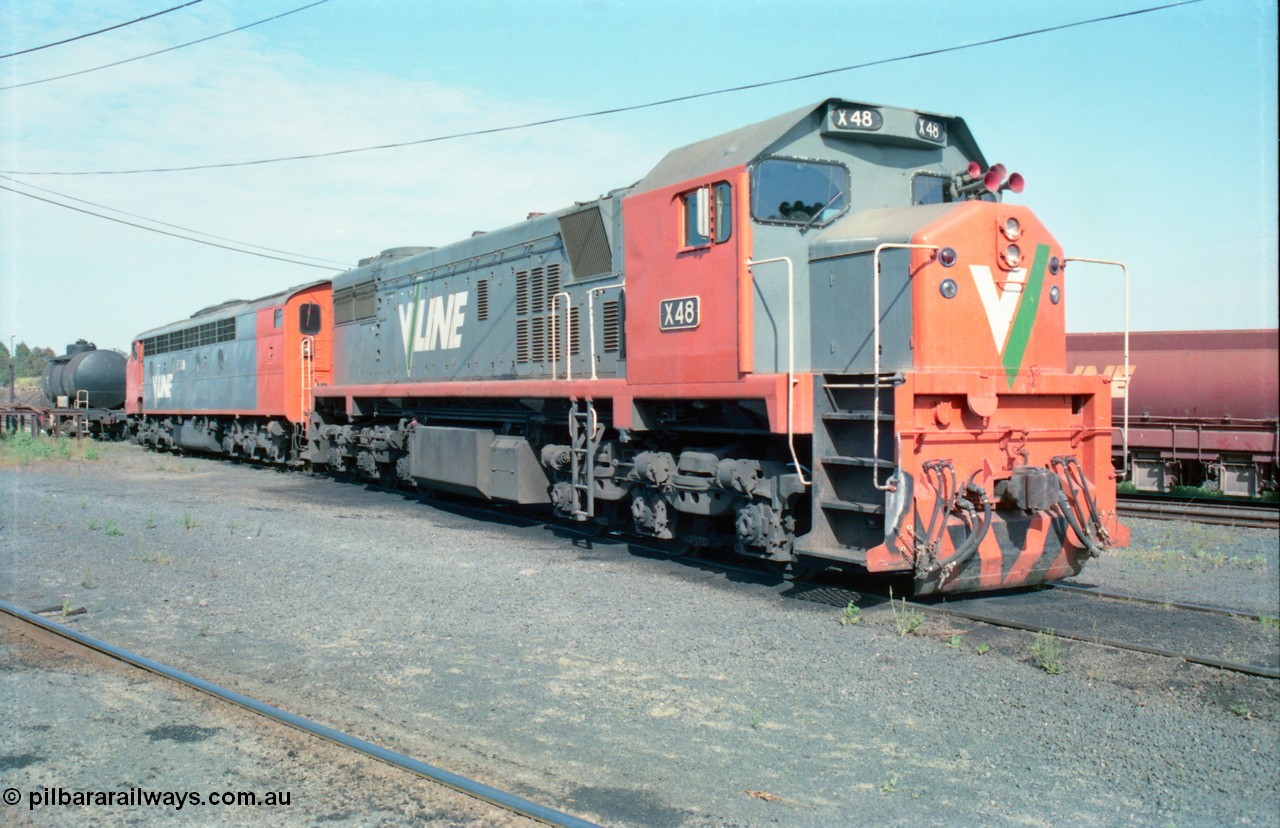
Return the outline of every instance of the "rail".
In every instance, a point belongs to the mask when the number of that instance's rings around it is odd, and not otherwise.
[[[758,265],[785,262],[788,276],[788,341],[787,428],[788,445],[796,472],[802,484],[808,486],[810,481],[806,479],[795,447],[794,428],[795,351],[795,311],[794,288],[794,264],[788,255],[758,260],[748,259],[747,264],[748,268]]]
[[[558,380],[559,345],[556,309],[560,298],[564,297],[566,342],[572,341],[572,314],[571,295],[565,291],[561,291],[553,295],[551,306],[551,351],[552,381]],[[564,350],[565,354],[566,380],[572,380],[572,348],[567,346]]]
[[[594,318],[594,299],[597,294],[610,289],[620,289],[625,287],[625,283],[621,283],[591,287],[588,291],[588,315],[590,350],[591,380],[598,380],[596,364],[595,331]]]
[[[880,396],[881,381],[880,360],[881,339],[880,326],[881,311],[880,294],[881,274],[880,255],[886,249],[932,250],[936,258],[936,251],[940,249],[938,245],[931,245],[900,243],[883,243],[876,247],[873,255],[874,275],[873,298],[873,404],[872,421],[873,425],[872,450],[874,456],[878,456],[879,450]],[[890,491],[895,488],[889,483],[881,485],[878,465],[872,464],[873,486],[880,491]],[[907,270],[908,279],[914,278],[913,272],[909,266]]]
[[[193,675],[40,617],[6,601],[0,600],[0,612],[16,620],[120,661],[180,683],[278,722],[326,740],[510,811],[550,825],[584,827],[594,824],[390,750],[233,691]]]
[[[1067,263],[1075,261],[1119,267],[1122,271],[1124,284],[1124,378],[1125,385],[1123,401],[1122,446],[1123,447],[1122,472],[1120,480],[1127,480],[1131,473],[1130,460],[1128,451],[1129,437],[1129,408],[1131,375],[1130,370],[1130,284],[1127,266],[1123,263],[1118,261],[1079,257],[1065,257],[1063,261],[1064,270]]]

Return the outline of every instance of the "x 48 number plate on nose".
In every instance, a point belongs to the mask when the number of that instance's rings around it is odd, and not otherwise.
[[[700,306],[699,297],[694,296],[660,300],[660,329],[666,331],[692,329],[698,327],[700,320]]]

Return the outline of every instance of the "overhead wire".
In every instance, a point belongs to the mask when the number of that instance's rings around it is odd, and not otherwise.
[[[786,78],[771,80],[672,97],[645,103],[616,107],[516,124],[449,134],[414,140],[324,152],[285,156],[245,161],[118,170],[60,171],[0,171],[15,175],[61,175],[68,176],[164,173],[233,168],[333,157],[351,154],[400,148],[514,131],[619,113],[635,111],[737,92],[747,91],[861,69],[971,49],[1083,26],[1146,14],[1198,3],[1203,0],[1181,0],[1172,3],[1040,28],[959,45],[928,50],[841,67],[811,72]]]
[[[204,0],[190,0],[189,2],[158,12],[143,16],[133,20],[117,24],[95,31],[86,33],[51,43],[11,53],[0,55],[0,59],[10,58],[77,41],[135,24],[195,5]]]
[[[340,269],[334,267],[266,254],[196,238],[155,228],[94,212],[56,201],[0,184],[0,190],[5,190],[29,198],[95,217],[143,230],[208,246],[273,260],[332,271]]]
[[[296,257],[302,259],[310,259],[345,269],[350,266],[346,263],[255,244],[206,232],[201,230],[171,223],[116,208],[17,180],[9,176],[0,174],[0,178],[26,188],[49,194],[60,198],[142,220],[158,225],[184,231],[250,248]]]
[[[242,31],[303,11],[328,2],[330,0],[318,0],[316,2],[235,28],[195,40],[152,52],[90,68],[51,77],[4,86],[0,86],[0,91],[22,88],[86,74],[118,66],[192,46]]]

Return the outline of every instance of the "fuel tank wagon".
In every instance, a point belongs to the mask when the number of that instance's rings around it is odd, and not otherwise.
[[[1003,192],[1023,190],[1022,177],[986,161],[962,118],[831,98],[673,151],[636,185],[445,247],[390,249],[314,291],[332,304],[332,375],[305,384],[312,402],[261,413],[263,360],[262,319],[287,302],[285,295],[221,312],[217,318],[253,318],[239,380],[202,395],[195,377],[178,373],[176,352],[148,350],[145,340],[174,334],[197,319],[144,336],[136,386],[156,439],[184,447],[222,445],[244,412],[294,429],[296,459],[381,481],[525,504],[547,503],[560,517],[697,545],[724,544],[793,572],[835,565],[912,576],[920,593],[1007,588],[1072,575],[1091,557],[1128,541],[1115,513],[1110,394],[1105,378],[1068,373],[1065,348],[1066,256],[1030,208],[1003,203]],[[211,425],[200,406],[241,394]]]

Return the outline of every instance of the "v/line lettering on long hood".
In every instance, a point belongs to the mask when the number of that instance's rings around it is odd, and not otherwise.
[[[421,297],[421,282],[415,284],[413,300],[398,307],[401,331],[404,345],[407,369],[411,371],[414,353],[425,351],[455,349],[461,347],[461,330],[465,320],[465,308],[468,297],[468,290],[431,297]]]

